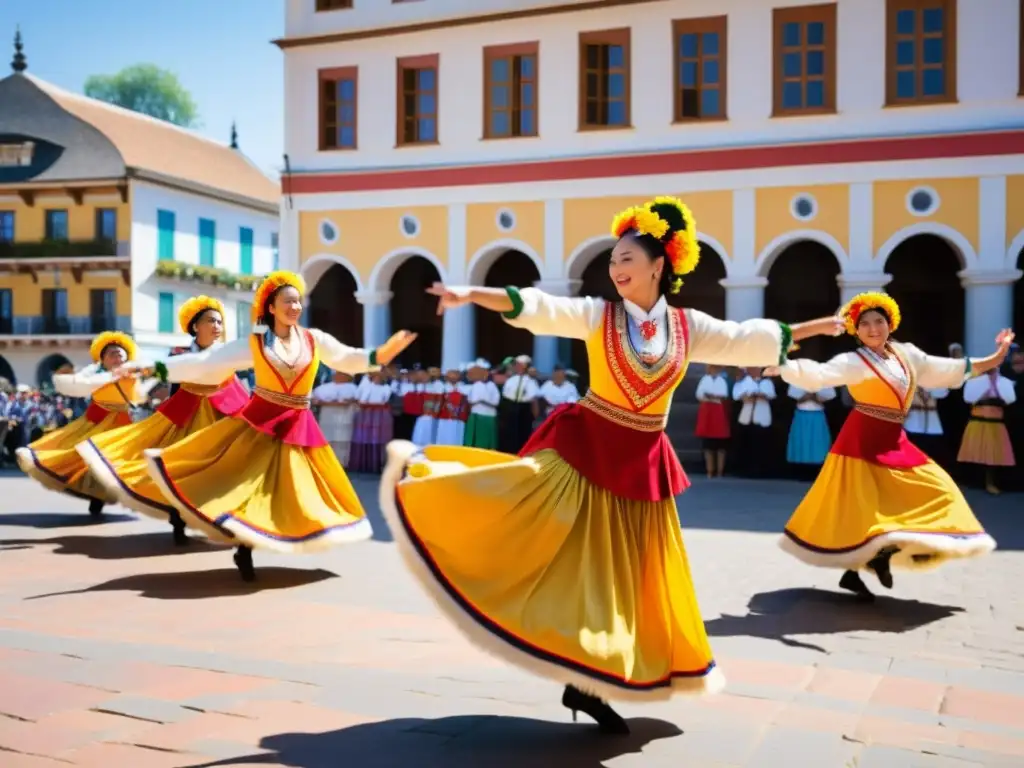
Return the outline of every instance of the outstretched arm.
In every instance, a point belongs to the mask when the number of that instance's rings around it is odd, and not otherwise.
[[[739,322],[720,320],[697,310],[685,310],[690,333],[690,361],[741,367],[755,366],[760,367],[778,365],[784,360],[794,342],[817,335],[832,335],[841,329],[840,321],[831,317],[790,326],[773,320],[755,319]]]
[[[334,337],[318,329],[309,329],[318,347],[324,363],[333,369],[352,375],[360,374],[389,363],[415,340],[416,335],[406,331],[399,331],[381,346],[372,350],[350,347],[343,344]]]
[[[1004,362],[1014,338],[1014,333],[1007,328],[996,336],[996,351],[984,358],[964,358],[958,359],[928,355],[913,344],[906,343],[901,345],[917,375],[919,386],[926,388],[960,388],[967,379],[996,368]]]
[[[253,363],[249,338],[246,336],[224,344],[212,346],[200,352],[172,356],[156,364],[139,362],[127,363],[119,370],[129,372],[140,372],[147,374],[154,370],[164,379],[169,382],[180,383],[186,382],[209,385],[217,385],[223,382],[238,370],[243,370],[252,367]]]
[[[94,391],[114,381],[112,373],[103,371],[98,364],[92,364],[73,374],[53,374],[52,381],[55,391],[65,396],[83,398],[89,397]]]
[[[844,353],[834,357],[826,363],[821,363],[807,359],[788,359],[780,366],[766,370],[765,374],[771,376],[779,375],[787,384],[793,385],[808,392],[815,392],[830,387],[836,387],[858,383],[870,374],[870,369],[856,358],[853,353]]]

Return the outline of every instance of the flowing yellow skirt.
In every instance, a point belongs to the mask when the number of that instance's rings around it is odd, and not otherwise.
[[[193,433],[217,422],[222,417],[212,406],[207,398],[203,397],[191,419],[182,427],[178,427],[164,415],[158,412],[140,422],[115,429],[84,441],[76,448],[96,479],[124,506],[157,519],[166,520],[176,510],[167,500],[149,473],[149,464],[144,454],[145,450],[169,447]]]
[[[84,415],[65,426],[16,451],[16,459],[21,470],[47,488],[85,499],[113,503],[117,501],[117,496],[111,493],[90,473],[87,465],[76,449],[77,445],[83,441],[121,428],[125,414],[111,410],[99,423],[93,423]]]
[[[414,444],[398,440],[388,445],[388,463],[381,481],[381,506],[409,566],[448,617],[472,640],[491,653],[558,682],[572,684],[608,699],[662,700],[675,693],[715,692],[724,686],[724,678],[714,662],[695,595],[674,501],[642,502],[626,500],[588,482],[553,450],[542,450],[528,458],[468,447],[430,446],[418,458]]]
[[[369,539],[373,532],[356,493],[329,445],[312,448],[290,445],[257,430],[238,417],[221,420],[165,449],[145,450],[151,476],[165,498],[177,509],[184,522],[214,540],[287,553],[325,549],[339,543]]]
[[[996,545],[973,514],[958,486],[944,470],[932,461],[914,468],[892,468],[859,459],[829,453],[817,479],[788,522],[779,544],[784,550],[810,565],[854,570],[862,568],[883,549],[897,546],[900,550],[891,558],[891,566],[912,569],[933,568],[949,559],[979,556],[992,551]]]
[[[960,463],[970,463],[993,467],[1015,466],[1015,459],[1011,440],[1005,423],[972,419],[968,423],[964,431],[957,459]]]

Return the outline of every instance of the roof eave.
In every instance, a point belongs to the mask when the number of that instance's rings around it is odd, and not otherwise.
[[[280,206],[279,201],[272,202],[259,198],[241,195],[192,181],[163,174],[143,168],[131,167],[127,170],[129,178],[152,183],[173,189],[203,196],[269,214],[278,214]]]

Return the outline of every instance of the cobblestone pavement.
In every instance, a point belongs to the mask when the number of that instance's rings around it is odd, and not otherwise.
[[[523,768],[611,766],[859,768],[1024,765],[1024,497],[971,498],[1002,548],[988,558],[924,574],[898,575],[895,589],[872,605],[857,604],[834,588],[839,572],[807,568],[776,549],[776,534],[805,487],[791,482],[696,481],[682,502],[681,515],[703,612],[729,686],[721,696],[618,708],[632,723],[632,737],[600,737],[590,724],[573,723],[559,704],[560,687],[516,670],[475,650],[442,619],[406,573],[375,506],[375,479],[357,479],[358,490],[373,509],[377,540],[313,556],[283,557],[257,552],[258,584],[240,583],[227,550],[197,542],[185,551],[174,549],[161,525],[112,510],[104,524],[91,524],[81,502],[45,492],[20,475],[0,476],[0,767],[55,768],[64,765],[116,768],[196,768],[208,766]]]

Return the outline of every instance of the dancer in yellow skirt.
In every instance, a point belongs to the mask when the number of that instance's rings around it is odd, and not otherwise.
[[[893,587],[891,567],[932,568],[948,559],[980,556],[995,549],[995,541],[983,530],[951,476],[909,441],[902,427],[917,388],[959,388],[969,376],[997,367],[1007,354],[1014,335],[1008,330],[999,333],[996,353],[982,359],[932,357],[911,344],[895,342],[890,335],[900,326],[900,309],[892,298],[882,293],[863,293],[850,300],[841,311],[849,333],[856,336],[861,347],[822,363],[806,360],[788,360],[772,372],[788,383],[812,392],[828,387],[846,386],[855,404],[834,443],[815,482],[786,525],[781,548],[810,565],[846,569],[839,585],[868,601],[874,597],[857,572],[865,568],[874,572],[885,588]]]
[[[116,381],[112,372],[126,362],[136,358],[137,348],[131,337],[124,333],[111,331],[99,334],[90,345],[90,354],[94,362],[77,373],[53,375],[53,384],[58,393],[71,397],[91,397],[90,405],[82,416],[60,429],[51,432],[28,446],[17,450],[16,456],[20,469],[49,489],[89,500],[89,512],[94,517],[99,517],[105,504],[115,502],[118,498],[105,489],[91,474],[75,447],[82,441],[132,423],[131,406],[142,401],[143,394],[134,381]]]
[[[237,370],[254,369],[256,382],[250,403],[233,419],[223,419],[165,449],[146,450],[151,477],[188,526],[200,530],[213,540],[238,544],[234,560],[244,580],[255,579],[251,549],[264,548],[282,552],[307,551],[371,537],[371,527],[353,487],[318,426],[310,408],[310,392],[321,360],[331,368],[355,375],[389,362],[413,341],[416,335],[402,331],[376,350],[351,349],[322,331],[299,327],[305,284],[299,275],[282,271],[270,274],[257,289],[253,306],[255,324],[252,335],[202,352],[171,357],[162,364],[164,377],[170,381],[213,385],[221,383]],[[143,365],[126,366],[124,374],[139,374]]]
[[[699,257],[694,217],[678,199],[660,198],[617,216],[609,271],[620,300],[555,297],[534,289],[431,288],[443,310],[469,303],[502,314],[509,324],[539,334],[585,340],[592,384],[581,402],[557,406],[517,456],[466,447],[429,446],[418,456],[412,443],[392,442],[381,488],[381,504],[411,569],[456,625],[489,652],[567,685],[561,700],[566,707],[593,716],[603,732],[628,733],[627,723],[601,698],[649,700],[719,690],[725,682],[714,661],[696,599],[673,497],[690,485],[664,431],[672,397],[690,361],[724,365],[776,365],[794,338],[837,331],[836,317],[793,327],[759,318],[742,323],[720,321],[698,311],[669,308],[665,298],[696,265]]]
[[[149,474],[143,450],[165,448],[227,416],[233,416],[242,410],[249,401],[249,394],[233,372],[218,385],[187,383],[174,386],[170,397],[162,403],[154,414],[143,421],[113,430],[79,443],[77,449],[97,480],[124,506],[152,517],[171,522],[175,545],[188,543],[184,523],[174,506],[169,504]],[[198,352],[209,348],[223,340],[224,308],[219,300],[206,296],[197,296],[185,302],[179,311],[179,327],[194,339],[189,352]]]

